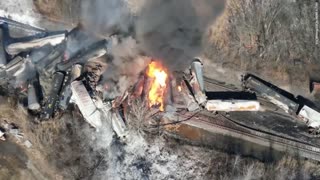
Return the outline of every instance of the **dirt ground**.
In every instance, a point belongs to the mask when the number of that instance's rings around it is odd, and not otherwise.
[[[46,159],[47,154],[39,142],[41,134],[36,132],[38,127],[32,120],[24,108],[17,104],[16,99],[10,98],[0,97],[0,109],[1,107],[0,119],[1,127],[3,128],[4,123],[12,123],[18,127],[21,134],[23,134],[23,138],[19,139],[13,135],[6,133],[6,141],[0,141],[0,157],[1,161],[0,166],[1,168],[0,179],[56,179],[62,176],[55,173],[55,167],[50,165]],[[30,141],[32,145],[29,149],[23,144],[26,140]]]
[[[34,4],[37,10],[48,18],[53,21],[62,21],[66,23],[68,23],[77,24],[79,21],[79,17],[80,19],[79,13],[81,9],[80,4],[81,6],[81,0],[34,0]]]

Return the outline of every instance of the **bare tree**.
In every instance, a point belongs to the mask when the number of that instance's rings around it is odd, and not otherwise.
[[[144,134],[144,130],[146,129],[146,125],[149,114],[149,109],[146,102],[141,100],[136,99],[136,100],[133,101],[130,107],[129,117],[128,120],[129,128],[134,130],[140,133],[140,134]]]
[[[314,35],[315,27],[314,19],[315,20],[313,3],[310,1],[304,1],[298,0],[294,1],[290,0],[263,0],[259,1],[255,0],[229,0],[227,8],[227,14],[226,19],[228,22],[225,28],[227,34],[228,34],[227,47],[221,47],[218,49],[223,49],[228,51],[232,51],[232,53],[221,53],[226,54],[231,54],[244,60],[252,59],[254,60],[285,61],[295,59],[311,60],[316,58],[315,55],[316,50],[314,45],[315,41]]]

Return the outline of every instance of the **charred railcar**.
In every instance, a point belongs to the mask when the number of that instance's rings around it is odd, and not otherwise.
[[[245,89],[256,92],[259,95],[267,99],[271,102],[273,103],[286,112],[292,114],[296,114],[299,108],[299,104],[297,103],[293,100],[287,97],[280,92],[275,88],[271,87],[264,82],[255,77],[250,75],[251,76],[246,77],[243,82],[244,84]]]

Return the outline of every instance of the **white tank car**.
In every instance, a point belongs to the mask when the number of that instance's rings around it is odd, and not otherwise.
[[[260,103],[256,100],[208,100],[206,104],[206,109],[209,111],[224,111],[228,112],[233,111],[259,111],[260,107]]]
[[[309,128],[319,129],[320,127],[320,113],[313,109],[305,105],[304,105],[300,111],[299,110],[298,117],[301,119],[306,122]]]

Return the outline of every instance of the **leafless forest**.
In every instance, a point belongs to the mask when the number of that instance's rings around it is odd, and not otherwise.
[[[120,179],[206,179],[234,180],[275,179],[279,180],[286,179],[294,180],[299,179],[320,179],[319,163],[289,156],[284,157],[278,161],[267,162],[249,157],[243,157],[237,154],[230,154],[207,147],[200,146],[167,137],[161,129],[146,129],[143,119],[151,115],[144,103],[139,101],[133,102],[128,122],[133,143],[129,146],[123,147],[120,141],[112,139],[109,128],[101,132],[93,132],[89,125],[82,121],[80,113],[74,106],[69,112],[41,125],[19,105],[16,98],[7,98],[0,96],[0,120],[12,121],[20,125],[20,129],[33,143],[34,150],[26,149],[24,155],[37,164],[35,170],[28,172],[22,162],[10,157],[10,152],[2,151],[9,154],[8,158],[0,157],[4,163],[0,162],[0,179],[41,179],[45,176],[49,179]],[[231,71],[221,76],[222,79],[238,78],[238,73],[251,72],[261,76],[285,89],[289,89],[298,96],[300,94],[320,102],[320,97],[314,96],[309,93],[309,80],[320,80],[320,70],[319,45],[315,46],[315,0],[226,0],[227,4],[222,14],[206,29],[200,56],[205,57],[208,67]],[[50,20],[61,23],[75,25],[80,20],[81,0],[55,0],[51,1],[41,0],[34,0],[36,10]],[[215,70],[206,69],[205,76],[212,76],[221,73]],[[144,0],[128,0],[133,7]]]

